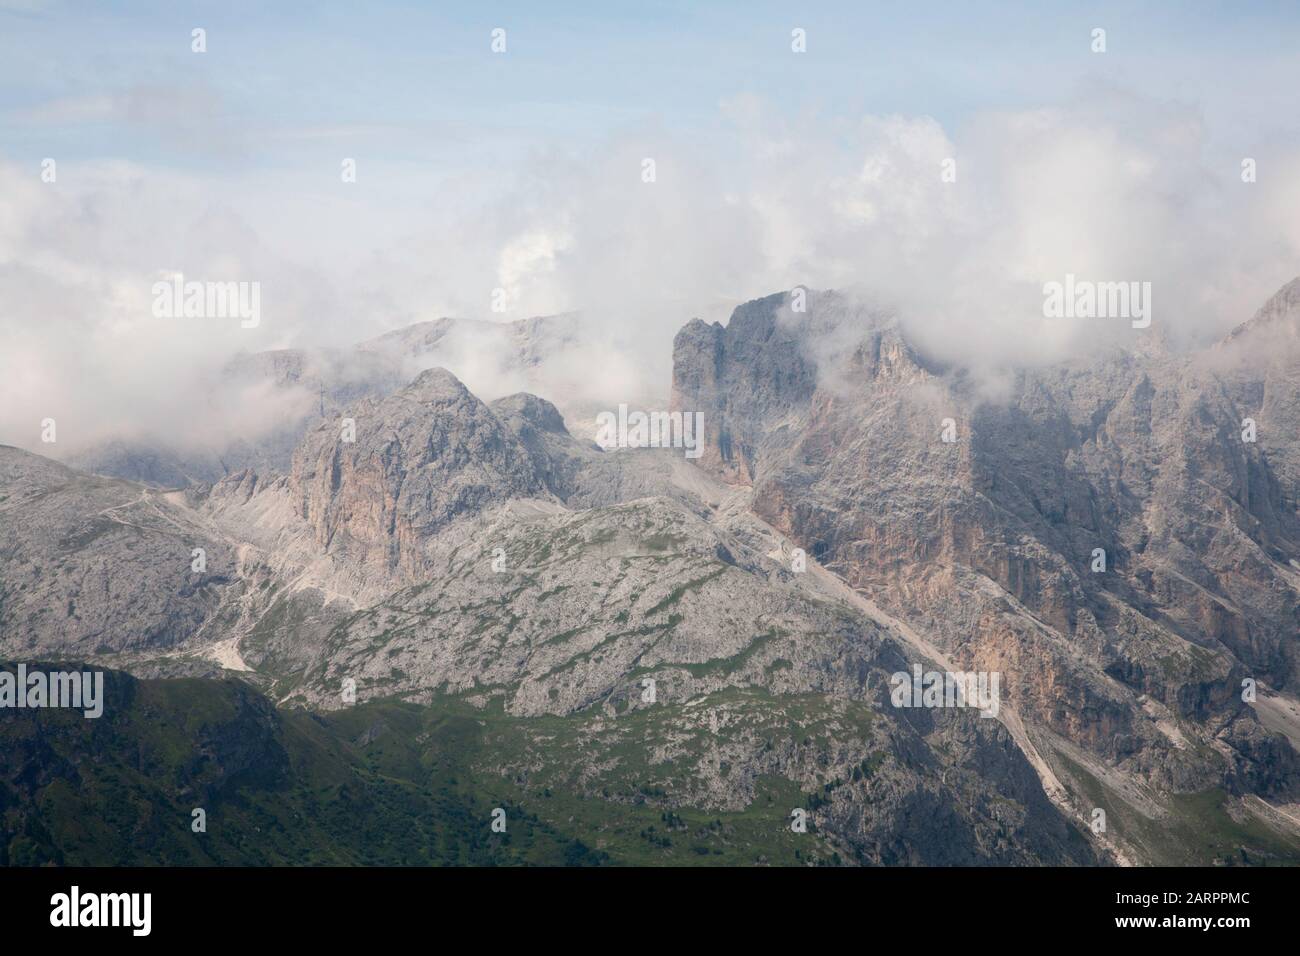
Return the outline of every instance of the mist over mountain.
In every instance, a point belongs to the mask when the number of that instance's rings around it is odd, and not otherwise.
[[[860,873],[851,900],[898,927],[1022,934],[1048,913],[1043,940],[1103,919],[1173,913],[1179,927],[1246,926],[1286,904],[1262,868],[1300,865],[1300,138],[1294,116],[1300,12],[1281,6],[928,4],[534,6],[441,4],[143,6],[0,0],[0,852],[0,867],[25,867],[53,931],[69,926],[79,886],[107,913],[119,870],[44,893],[60,867],[193,867],[157,881],[157,915],[192,938],[194,899],[245,936],[261,905],[300,944],[314,926],[393,924],[455,900],[423,875],[405,900],[400,875],[346,874],[342,892],[313,890],[320,866],[674,866],[1107,868],[1023,883],[935,873],[891,887]],[[206,868],[293,865],[296,875],[267,895]],[[1159,886],[1127,867],[1252,867]],[[9,893],[16,929],[31,907]]]
[[[398,345],[407,327],[427,328],[437,344],[421,366],[446,365],[487,398],[535,386],[524,376],[536,316],[570,345],[568,367],[547,366],[577,400],[609,405],[632,395],[661,398],[673,336],[685,316],[720,322],[755,291],[800,288],[854,290],[874,308],[896,315],[919,350],[992,379],[1003,369],[1058,362],[1084,352],[1136,344],[1120,324],[1043,317],[1042,285],[1066,278],[1151,282],[1156,336],[1181,352],[1218,340],[1295,272],[1300,215],[1295,192],[1275,176],[1242,183],[1239,155],[1226,154],[1191,110],[1091,87],[1077,101],[1050,109],[984,113],[957,133],[927,116],[867,115],[838,137],[819,127],[784,122],[760,101],[729,99],[720,118],[742,147],[735,158],[709,160],[663,130],[632,130],[579,155],[555,153],[497,183],[498,194],[472,214],[420,179],[401,179],[419,199],[381,200],[385,226],[379,229],[352,204],[329,198],[308,215],[281,197],[175,174],[163,176],[127,163],[91,164],[54,190],[5,163],[0,257],[13,265],[0,273],[4,300],[0,437],[33,449],[45,417],[62,421],[61,457],[117,440],[179,446],[184,458],[217,455],[239,441],[282,443],[281,429],[319,396],[230,387],[225,374],[241,353],[330,350],[349,356],[373,341]],[[174,273],[198,280],[259,281],[263,316],[253,329],[236,321],[155,317],[149,308],[152,282]],[[285,235],[286,223],[312,223],[328,214],[331,227]],[[365,381],[375,368],[346,365],[330,376]],[[643,184],[636,175],[645,156],[656,160],[656,181]],[[1280,150],[1267,158],[1272,169],[1292,166],[1296,154]],[[325,235],[347,237],[343,247],[316,248]],[[454,332],[436,332],[444,317],[455,317]],[[195,208],[177,197],[204,196]],[[952,159],[955,180],[940,178]]]
[[[898,320],[852,294],[798,290],[748,302],[722,323],[687,322],[673,345],[672,408],[704,415],[700,457],[672,448],[603,448],[570,430],[555,404],[524,392],[485,403],[445,368],[411,372],[458,330],[452,321],[412,326],[342,353],[281,351],[244,356],[227,377],[318,396],[282,439],[211,479],[97,478],[16,449],[6,449],[0,651],[11,657],[73,657],[152,678],[239,676],[284,706],[330,711],[380,699],[508,714],[520,755],[509,765],[479,756],[472,772],[588,799],[762,818],[770,780],[795,789],[829,854],[861,862],[1135,863],[1293,860],[1300,851],[1300,705],[1295,637],[1300,631],[1300,520],[1294,404],[1300,373],[1294,282],[1220,342],[1198,351],[1115,350],[1053,366],[1011,369],[999,395],[978,375],[921,351]],[[899,709],[895,674],[920,668],[1000,675],[998,706],[992,718],[968,709]],[[509,337],[518,374],[545,383],[550,360],[566,365],[564,326],[542,321],[466,332]],[[1087,822],[1100,806],[1112,825],[1099,834]],[[917,829],[918,814],[950,822]],[[163,461],[148,449],[127,463]]]

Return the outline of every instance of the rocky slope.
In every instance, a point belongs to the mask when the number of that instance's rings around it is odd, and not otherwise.
[[[348,774],[403,747],[410,762],[420,720],[451,721],[480,743],[455,772],[537,814],[560,834],[575,819],[603,834],[594,852],[676,862],[686,833],[704,862],[1014,863],[1273,862],[1300,858],[1296,690],[1300,536],[1296,511],[1294,284],[1215,349],[1179,358],[1149,347],[1048,369],[1012,371],[1010,389],[992,401],[984,382],[919,354],[896,322],[829,292],[793,316],[780,295],[742,305],[727,326],[690,322],[674,343],[674,407],[704,413],[706,454],[694,463],[672,448],[606,451],[571,433],[555,404],[523,392],[485,403],[443,368],[399,375],[410,357],[436,351],[453,327],[433,322],[365,345],[370,370],[295,426],[293,451],[260,452],[216,482],[173,492],[80,473],[16,449],[0,451],[0,653],[14,659],[81,657],[153,677],[241,675],[288,713],[377,715],[351,739]],[[915,666],[999,673],[1002,706],[995,720],[964,707],[898,708],[891,699],[889,675]],[[322,367],[289,352],[253,357],[247,374],[297,388]],[[794,808],[810,811],[808,835],[789,830]],[[206,551],[207,572],[189,571],[194,547]],[[1108,831],[1089,830],[1095,809],[1107,811]],[[112,753],[127,736],[83,744]],[[1242,441],[1243,418],[1255,421],[1257,441]]]
[[[212,628],[182,648],[156,653],[122,643],[109,658],[149,673],[192,673],[203,648],[235,639],[235,661],[284,701],[323,710],[348,709],[342,686],[352,682],[359,701],[398,697],[430,705],[452,698],[517,718],[519,761],[493,772],[559,782],[581,799],[740,815],[768,805],[770,846],[781,846],[792,809],[806,809],[827,852],[860,862],[1095,862],[1098,852],[1050,804],[1005,728],[968,710],[900,712],[888,707],[887,675],[905,663],[894,637],[808,576],[789,573],[780,557],[780,540],[683,461],[650,449],[611,454],[569,437],[553,406],[527,395],[484,406],[445,371],[429,371],[388,399],[356,404],[356,442],[343,442],[332,425],[306,436],[288,476],[241,474],[163,513],[187,529],[210,524],[245,542],[237,593],[210,613]]]
[[[199,638],[216,609],[242,591],[238,547],[184,504],[183,495],[168,496],[124,481],[81,474],[53,461],[7,446],[0,446],[0,653],[14,659],[38,654],[76,656],[125,651],[153,652]],[[203,570],[195,570],[195,548],[204,550]]]
[[[1293,354],[1247,348],[1250,328],[1233,336],[1234,362],[1219,349],[1188,357],[1114,353],[1062,368],[1015,372],[1009,400],[984,400],[980,382],[929,361],[910,346],[897,324],[835,294],[815,294],[801,316],[780,295],[742,305],[727,326],[691,322],[675,341],[674,408],[704,412],[709,446],[701,462],[721,478],[751,487],[753,510],[883,609],[901,617],[962,667],[1003,673],[1005,693],[1054,776],[1081,795],[1083,775],[1106,776],[1157,795],[1219,787],[1291,804],[1297,799],[1297,754],[1284,735],[1270,732],[1241,693],[1246,678],[1294,700],[1300,623],[1300,538],[1295,480],[1287,464],[1298,443],[1290,397],[1276,380],[1295,382]],[[1277,306],[1290,292],[1262,311],[1271,339],[1294,334],[1297,313]],[[1264,441],[1242,441],[1245,418],[1253,418]],[[852,345],[833,360],[827,338]]]

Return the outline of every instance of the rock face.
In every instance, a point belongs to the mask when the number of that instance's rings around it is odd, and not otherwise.
[[[1199,364],[1219,376],[1233,405],[1256,417],[1257,423],[1269,422],[1273,427],[1257,429],[1257,447],[1281,485],[1284,508],[1292,512],[1297,508],[1297,490],[1300,486],[1300,438],[1293,424],[1300,419],[1300,304],[1300,278],[1286,285],[1259,310],[1253,318],[1235,330],[1213,349],[1199,357]]]
[[[706,451],[701,462],[731,480],[751,481],[767,428],[767,417],[759,411],[799,408],[806,404],[816,389],[816,368],[803,353],[793,331],[775,321],[782,297],[772,296],[739,306],[727,328],[695,319],[679,332],[674,342],[673,410],[704,411]]]
[[[854,587],[904,619],[964,666],[1003,673],[1005,692],[1049,752],[1059,740],[1103,767],[1118,767],[1149,784],[1188,790],[1214,786],[1296,798],[1296,755],[1284,738],[1267,732],[1240,696],[1245,677],[1293,694],[1296,690],[1300,537],[1295,479],[1272,462],[1289,458],[1297,442],[1291,396],[1265,398],[1268,374],[1295,383],[1294,366],[1278,358],[1254,370],[1216,354],[1175,359],[1112,354],[1070,367],[1016,373],[1008,401],[982,401],[979,382],[926,364],[895,326],[833,294],[815,294],[801,317],[776,296],[742,306],[726,328],[689,324],[675,340],[674,405],[704,411],[712,446],[701,460],[722,478],[753,485],[752,509]],[[1283,302],[1261,312],[1273,333],[1296,324]],[[1243,418],[1252,417],[1271,443],[1242,441]],[[824,346],[829,326],[844,348],[838,360]],[[1254,331],[1235,335],[1239,354]]]
[[[511,499],[548,495],[540,474],[517,436],[446,370],[432,369],[422,373],[412,384],[383,400],[363,400],[349,417],[357,424],[354,442],[339,423],[322,424],[309,432],[294,456],[289,480],[301,515],[313,529],[320,548],[360,563],[416,576],[421,572],[421,543],[456,518]]]

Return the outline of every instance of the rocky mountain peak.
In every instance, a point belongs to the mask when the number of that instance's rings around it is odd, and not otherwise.
[[[300,514],[313,526],[318,542],[329,551],[350,553],[368,565],[417,574],[423,540],[452,522],[513,498],[549,495],[527,450],[511,430],[449,371],[437,368],[424,371],[410,385],[381,400],[365,399],[339,421],[327,421],[310,431],[294,454],[290,482],[297,495]]]
[[[517,418],[522,422],[548,433],[567,436],[569,434],[563,417],[555,405],[544,399],[529,393],[522,392],[498,399],[491,403],[492,410],[504,420]]]
[[[1281,332],[1288,335],[1293,339],[1300,336],[1300,276],[1284,285],[1260,307],[1252,318],[1233,329],[1224,339],[1224,343],[1233,342],[1250,333],[1258,331]]]
[[[444,368],[435,367],[423,371],[405,388],[400,391],[404,399],[432,405],[463,401],[468,397],[472,398],[468,390],[453,374]]]

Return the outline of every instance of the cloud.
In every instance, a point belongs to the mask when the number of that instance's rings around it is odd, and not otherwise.
[[[897,313],[909,337],[933,356],[959,365],[992,367],[1059,361],[1104,344],[1137,345],[1136,335],[1160,336],[1178,348],[1212,339],[1251,313],[1265,297],[1297,272],[1300,253],[1294,229],[1281,224],[1299,212],[1295,188],[1283,177],[1248,185],[1240,180],[1238,157],[1212,154],[1206,133],[1188,111],[1138,100],[1107,101],[1107,109],[1075,107],[982,115],[952,138],[930,117],[867,117],[851,135],[857,170],[847,170],[844,157],[811,149],[791,152],[782,164],[767,170],[754,198],[774,224],[772,268],[792,263],[800,283],[821,288],[857,287],[876,305]],[[1043,284],[1069,275],[1097,281],[1151,281],[1155,311],[1152,330],[1134,330],[1127,321],[1047,319],[1043,314]],[[955,162],[956,182],[941,182],[942,163]]]
[[[33,448],[40,418],[61,414],[60,435],[100,438],[128,430],[183,436],[192,441],[263,427],[253,401],[244,414],[210,409],[204,394],[216,369],[238,350],[350,343],[407,323],[447,315],[503,320],[581,310],[582,329],[563,350],[554,387],[610,402],[668,391],[672,336],[691,316],[723,320],[738,301],[794,287],[854,288],[899,317],[910,338],[936,358],[987,370],[1060,360],[1107,342],[1134,344],[1137,334],[1161,335],[1178,348],[1212,339],[1248,316],[1274,290],[1300,270],[1300,185],[1285,172],[1298,166],[1293,143],[1259,156],[1259,182],[1242,183],[1239,156],[1216,144],[1194,109],[1101,89],[1054,108],[984,113],[951,131],[929,116],[879,115],[848,121],[780,114],[752,96],[721,103],[716,133],[704,142],[650,122],[581,149],[552,143],[493,168],[418,169],[380,156],[362,160],[357,184],[342,185],[336,156],[320,156],[316,165],[230,174],[173,172],[123,163],[62,165],[57,185],[14,163],[0,165],[0,439]],[[218,320],[158,320],[149,312],[149,285],[167,269],[203,279],[261,281],[264,321],[257,330]],[[1133,330],[1126,321],[1045,319],[1042,284],[1068,275],[1101,281],[1150,281],[1155,302],[1152,329]],[[491,397],[524,385],[515,369],[456,341],[437,356]],[[144,98],[136,114],[165,123],[174,112]],[[507,313],[491,311],[496,289],[504,289]],[[943,181],[944,161],[955,161],[956,180]],[[95,100],[65,109],[94,113]]]
[[[117,92],[99,91],[57,98],[37,105],[11,111],[6,118],[14,124],[39,129],[63,129],[96,125],[115,125],[126,134],[145,132],[156,142],[170,148],[207,155],[235,156],[244,153],[249,146],[243,126],[234,118],[232,109],[215,88],[200,82],[182,85],[136,84]]]

